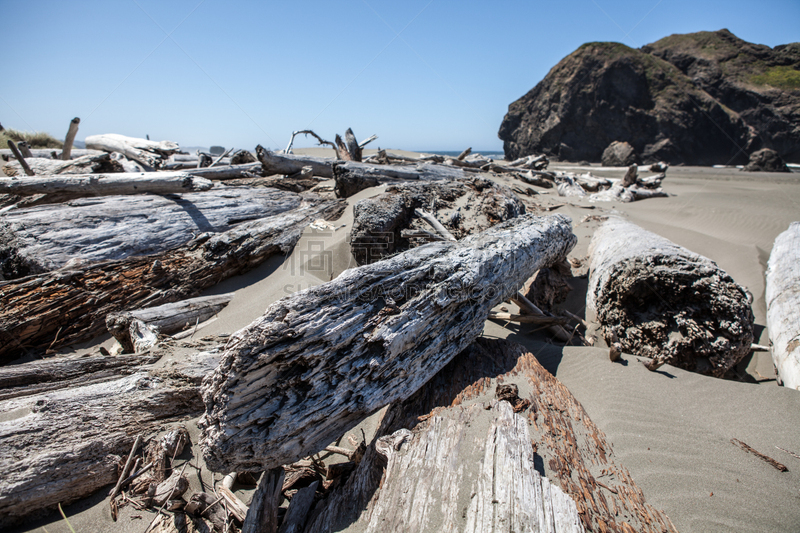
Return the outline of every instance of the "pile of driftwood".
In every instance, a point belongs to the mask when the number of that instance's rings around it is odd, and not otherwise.
[[[667,164],[660,163],[649,166],[649,170],[656,174],[643,178],[639,177],[639,168],[636,164],[630,166],[621,180],[595,177],[589,172],[578,174],[567,172],[556,172],[537,170],[529,170],[525,173],[516,172],[508,168],[502,169],[506,172],[511,172],[515,178],[526,183],[540,187],[551,188],[555,187],[559,195],[565,197],[587,197],[590,202],[608,202],[612,201],[629,202],[648,198],[669,196],[661,189],[661,184],[666,175]],[[493,170],[498,170],[496,165]]]
[[[458,157],[407,158],[381,150],[366,161],[351,129],[330,143],[310,131],[295,132],[282,154],[266,150],[181,160],[174,144],[105,134],[86,143],[104,152],[83,154],[79,175],[70,156],[41,166],[15,148],[20,170],[49,169],[49,173],[0,179],[4,199],[0,219],[0,361],[37,354],[110,332],[119,342],[114,352],[80,358],[54,358],[0,368],[0,526],[8,526],[112,485],[108,501],[115,520],[126,506],[156,511],[148,531],[335,531],[356,521],[364,530],[674,531],[668,517],[649,506],[627,471],[616,463],[611,447],[571,394],[517,344],[479,339],[486,319],[533,324],[561,342],[593,343],[584,319],[554,309],[569,288],[571,269],[566,257],[577,242],[568,216],[532,216],[512,190],[481,173],[513,173],[528,183],[562,189],[595,187],[591,180],[546,172],[547,158],[532,156],[501,165],[467,150]],[[710,261],[622,221],[609,220],[593,241],[589,298],[611,352],[627,351],[651,357],[651,369],[667,362],[721,376],[752,343],[752,317],[746,292]],[[233,296],[196,297],[200,291],[292,248],[309,222],[339,217],[346,203],[321,193],[327,188],[343,198],[378,184],[389,184],[381,193],[356,203],[350,245],[358,266],[321,285],[289,296],[269,306],[264,315],[231,336],[195,338]],[[184,450],[189,435],[179,422],[199,417],[200,448],[206,467],[224,476],[219,484],[191,491],[188,473],[204,466]],[[621,183],[597,183],[596,190],[625,200],[664,178],[640,180],[632,169]],[[312,135],[335,150],[336,160],[293,155],[290,148],[298,134]],[[350,447],[339,444],[357,423],[383,409],[374,440],[349,436]],[[235,494],[236,487],[257,486],[248,505]],[[152,172],[122,172],[129,163]],[[498,306],[515,303],[518,314]],[[652,289],[665,304],[654,303]]]

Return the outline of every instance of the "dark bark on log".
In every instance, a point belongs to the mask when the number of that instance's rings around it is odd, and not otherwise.
[[[284,473],[283,468],[277,467],[264,472],[254,494],[240,533],[278,533],[278,516],[277,511],[282,498],[281,489],[283,485]]]
[[[30,148],[30,144],[25,141],[20,141],[15,144],[22,155],[22,156],[28,159],[33,157]]]
[[[220,366],[203,386],[207,412],[201,421],[203,454],[210,469],[217,471],[247,470],[288,464],[324,448],[360,419],[387,404],[410,396],[481,332],[489,310],[515,292],[532,273],[565,257],[576,243],[568,216],[537,217],[523,215],[458,242],[431,243],[368,266],[350,269],[331,282],[289,296],[269,307],[266,314],[232,336]]]
[[[231,229],[242,221],[264,218],[282,214],[298,207],[302,200],[299,195],[271,189],[231,188],[216,188],[206,192],[164,196],[154,195],[132,195],[73,200],[67,203],[12,210],[0,215],[0,271],[7,280],[64,267],[68,262],[118,260],[134,256],[154,255],[182,245],[204,234],[218,233]]]
[[[335,163],[333,172],[336,182],[335,191],[338,197],[349,197],[366,188],[375,186],[381,183],[404,181],[459,179],[470,177],[464,170],[460,168],[422,163],[412,166],[373,165],[369,164],[348,162],[350,163]]]
[[[594,233],[590,246],[590,272],[586,306],[595,311],[603,335],[610,347],[618,339],[625,352],[654,359],[653,367],[665,363],[720,378],[749,353],[753,338],[753,316],[746,291],[712,261],[620,218],[612,217]]]
[[[308,156],[298,156],[286,154],[279,154],[271,152],[258,145],[256,148],[256,153],[259,160],[262,164],[262,173],[263,177],[279,174],[289,175],[301,171],[304,166],[311,166],[313,171],[313,175],[326,178],[333,178],[333,173],[332,166],[333,160]]]
[[[403,236],[404,230],[428,230],[425,223],[414,216],[415,209],[431,209],[437,220],[443,221],[457,239],[484,230],[499,222],[505,221],[525,213],[525,207],[511,190],[490,180],[476,177],[449,181],[417,183],[404,183],[387,187],[385,192],[375,197],[359,201],[353,206],[354,220],[350,240],[351,251],[359,265],[371,263],[421,243]]]
[[[292,498],[278,533],[301,533],[308,517],[309,510],[314,502],[316,489],[319,483],[316,481],[310,485],[299,490]]]
[[[537,470],[576,502],[581,520],[587,531],[599,531],[660,533],[675,530],[668,518],[646,503],[644,496],[625,468],[616,463],[613,450],[602,431],[595,426],[579,403],[562,384],[541,366],[536,359],[521,346],[508,341],[480,338],[460,354],[413,396],[404,402],[392,405],[383,416],[376,436],[356,470],[342,487],[331,494],[306,528],[306,533],[326,533],[341,530],[357,521],[362,528],[374,520],[378,502],[385,491],[395,494],[403,483],[424,481],[412,471],[406,471],[404,479],[386,472],[387,463],[376,450],[376,442],[404,428],[411,429],[412,438],[419,440],[435,422],[436,416],[452,419],[455,411],[463,411],[462,404],[488,398],[498,384],[518,383],[530,392],[530,406],[519,413],[528,421],[531,440],[535,445],[533,463]],[[459,474],[455,467],[449,465],[446,469],[459,479],[474,469],[474,461]],[[601,468],[604,482],[600,483],[593,474]],[[521,482],[517,479],[502,481],[516,486]]]
[[[173,194],[206,191],[212,188],[213,184],[210,180],[178,172],[174,173],[159,172],[134,174],[125,173],[113,174],[98,174],[59,176],[43,176],[23,178],[0,178],[0,194],[32,195],[39,194],[57,195],[66,200],[83,197],[108,196],[138,194]]]
[[[62,346],[94,337],[105,330],[105,317],[112,312],[152,306],[197,296],[199,292],[229,277],[248,271],[275,254],[288,252],[293,248],[307,224],[318,218],[339,218],[343,209],[342,202],[309,198],[299,208],[271,217],[244,223],[216,235],[205,233],[181,247],[149,257],[131,257],[123,260],[104,262],[8,282],[0,282],[0,296],[5,304],[0,310],[0,362],[5,362],[29,350]]]
[[[62,150],[61,159],[63,160],[67,160],[71,159],[71,152],[74,140],[79,128],[80,118],[76,117],[71,120]]]
[[[800,390],[800,317],[798,313],[800,306],[800,222],[793,222],[788,229],[779,235],[776,239],[770,255],[766,277],[767,324],[772,345],[772,356],[778,377],[783,386]]]
[[[204,321],[213,316],[226,307],[233,297],[233,293],[209,296],[195,298],[144,309],[140,309],[109,314],[106,318],[106,325],[109,331],[119,342],[127,354],[135,350],[130,330],[133,320],[139,320],[151,328],[157,330],[160,335],[169,335]]]
[[[119,458],[127,454],[134,440],[134,433],[155,433],[163,424],[197,414],[203,409],[198,390],[201,378],[218,363],[218,354],[206,352],[190,356],[187,362],[165,369],[142,369],[134,374],[111,381],[0,401],[0,440],[4,443],[0,448],[0,526],[7,526],[38,513],[52,509],[59,502],[63,505],[91,494],[102,487],[117,482]]]

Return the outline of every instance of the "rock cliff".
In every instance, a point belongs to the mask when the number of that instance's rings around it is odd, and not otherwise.
[[[499,131],[507,160],[535,153],[543,153],[570,161],[600,161],[603,151],[614,141],[629,142],[645,163],[662,160],[675,164],[746,164],[750,154],[762,148],[773,148],[786,162],[800,162],[800,43],[771,47],[745,42],[726,30],[670,36],[637,50],[618,43],[586,43],[558,63],[535,88],[510,105]]]

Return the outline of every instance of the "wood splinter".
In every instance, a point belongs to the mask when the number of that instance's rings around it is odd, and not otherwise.
[[[763,454],[754,449],[745,443],[737,439],[734,438],[729,441],[733,444],[739,447],[745,451],[751,453],[756,456],[768,463],[776,469],[781,472],[788,472],[788,468],[784,465],[778,462],[770,457]]]

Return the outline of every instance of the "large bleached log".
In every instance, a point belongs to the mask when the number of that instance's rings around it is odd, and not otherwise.
[[[410,396],[480,333],[490,309],[514,293],[537,270],[563,259],[576,243],[569,218],[562,215],[543,217],[523,215],[457,242],[440,242],[421,246],[379,262],[345,271],[335,280],[285,298],[268,307],[266,314],[232,336],[219,367],[204,385],[206,413],[201,421],[203,454],[209,467],[216,471],[247,470],[285,465],[324,448],[360,419],[387,404]]]
[[[618,217],[612,217],[595,232],[589,248],[591,269],[587,295],[587,306],[595,312],[609,346],[618,341],[625,352],[652,358],[661,364],[665,362],[688,370],[721,377],[749,353],[753,338],[753,316],[746,291],[712,261]]]
[[[462,168],[424,163],[419,163],[415,165],[402,166],[394,165],[375,165],[363,163],[348,162],[346,163],[335,163],[333,171],[336,182],[335,191],[337,196],[342,198],[351,196],[364,189],[388,182],[430,180],[462,179],[470,177]]]
[[[262,165],[262,176],[268,176],[278,174],[290,175],[302,171],[303,167],[310,166],[314,176],[329,178],[333,178],[333,173],[332,164],[335,160],[309,156],[300,156],[288,154],[278,154],[265,149],[260,144],[256,148],[257,156]]]
[[[431,215],[443,223],[456,238],[487,229],[492,225],[515,217],[525,213],[525,206],[509,188],[487,179],[476,177],[463,179],[429,182],[411,182],[388,186],[383,194],[357,202],[353,208],[354,220],[350,238],[351,251],[358,264],[367,264],[412,247],[424,239],[408,238],[406,230],[412,230],[421,235],[420,231],[429,229],[428,225],[414,214],[416,209],[432,209]]]
[[[772,345],[772,356],[778,377],[784,386],[800,390],[800,222],[794,222],[776,238],[770,257],[766,274],[767,324]]]
[[[203,409],[198,387],[203,376],[218,363],[218,352],[202,352],[187,357],[186,361],[167,368],[145,368],[133,374],[110,381],[0,401],[0,471],[0,527],[5,527],[32,515],[53,509],[58,503],[65,505],[117,481],[120,457],[129,451],[136,434],[155,434],[163,424],[196,415]]]
[[[123,195],[149,193],[154,194],[171,194],[202,191],[212,188],[213,184],[210,180],[179,172],[148,172],[132,174],[128,173],[110,174],[65,175],[16,178],[0,178],[0,194],[32,195],[37,194],[52,194],[67,199],[82,197]]]
[[[505,340],[479,338],[455,358],[408,400],[389,406],[379,423],[376,438],[347,482],[330,494],[306,528],[307,533],[327,533],[344,529],[350,525],[360,530],[376,522],[376,513],[394,513],[387,505],[393,495],[402,504],[402,490],[411,488],[408,494],[420,494],[420,501],[441,486],[465,485],[460,490],[470,487],[474,471],[483,471],[490,480],[489,455],[471,460],[465,457],[473,446],[492,444],[485,429],[496,417],[492,411],[471,412],[462,405],[484,406],[494,396],[507,399],[519,416],[513,418],[515,434],[530,433],[528,442],[534,443],[533,465],[538,472],[574,500],[586,531],[640,531],[650,533],[674,532],[675,528],[664,514],[651,507],[627,470],[619,464],[612,447],[573,395],[522,346]],[[441,472],[419,471],[416,466],[425,463],[424,458],[398,476],[377,451],[377,443],[384,449],[389,436],[398,447],[395,461],[422,448],[416,448],[436,430],[430,426],[447,423],[453,428],[452,434],[472,430],[475,439],[464,442],[462,448],[454,450]],[[431,517],[449,517],[454,525],[442,529],[450,531],[479,531],[467,527],[466,509],[471,499],[467,499],[461,508],[453,509],[454,501],[442,499],[442,506],[411,508],[398,530],[412,530],[408,519],[426,513]],[[532,472],[528,471],[525,476],[497,479],[503,486],[498,489],[497,508],[508,510],[505,490],[530,484]],[[515,399],[497,390],[500,383],[528,392]],[[450,442],[446,432],[428,448],[431,457],[439,454],[439,443]],[[515,509],[495,515],[513,522]],[[527,446],[519,439],[517,449],[509,449],[511,455],[518,454]],[[426,476],[438,477],[439,483],[427,485]],[[524,526],[516,531],[535,531],[534,525]],[[470,424],[470,430],[459,425],[459,417]],[[525,419],[527,432],[519,426],[519,417]],[[402,443],[409,428],[411,441]],[[507,459],[497,455],[501,465]],[[508,420],[509,412],[501,417]]]
[[[118,152],[131,159],[153,168],[158,169],[166,158],[171,154],[180,151],[179,144],[169,141],[162,141],[158,142],[145,139],[129,137],[117,134],[100,134],[86,137],[85,142],[87,148],[101,150],[108,152]]]
[[[232,188],[215,188],[209,191],[176,195],[134,195],[76,199],[64,204],[53,204],[12,210],[0,215],[0,266],[3,275],[7,280],[64,267],[70,261],[101,261],[156,254],[184,244],[201,235],[226,231],[245,221],[278,215],[298,207],[302,200],[298,194],[272,189]]]
[[[133,351],[133,342],[130,329],[133,322],[137,320],[142,322],[162,335],[168,335],[204,321],[213,316],[226,307],[233,297],[233,292],[219,295],[205,296],[166,304],[154,307],[109,314],[106,318],[106,325],[109,331],[120,343],[127,353]]]
[[[203,233],[182,246],[147,257],[140,256],[74,267],[12,281],[0,282],[0,296],[4,304],[0,308],[0,362],[5,362],[30,350],[59,347],[91,338],[105,331],[105,319],[108,314],[124,310],[154,306],[196,296],[202,291],[229,277],[246,272],[276,254],[285,254],[292,249],[309,223],[318,218],[334,219],[340,216],[344,208],[343,202],[321,199],[310,196],[297,208],[277,215],[243,223],[219,234]]]
[[[105,153],[101,153],[94,155],[88,155],[76,159],[64,160],[45,158],[30,158],[26,160],[35,175],[70,174],[87,174],[123,172],[124,168],[119,162],[111,158],[111,154]],[[18,162],[9,162],[3,166],[3,172],[7,177],[24,176],[25,173]]]
[[[525,419],[514,412],[508,401],[498,401],[492,406],[488,429],[475,435],[472,426],[480,427],[486,408],[482,405],[458,406],[431,417],[424,428],[413,436],[409,430],[403,429],[378,441],[376,450],[388,459],[382,488],[374,501],[371,516],[365,531],[371,533],[386,531],[424,532],[441,519],[442,529],[450,531],[491,532],[505,531],[555,533],[580,533],[584,532],[575,501],[535,470],[535,456]],[[404,444],[398,443],[406,435],[411,442]]]

